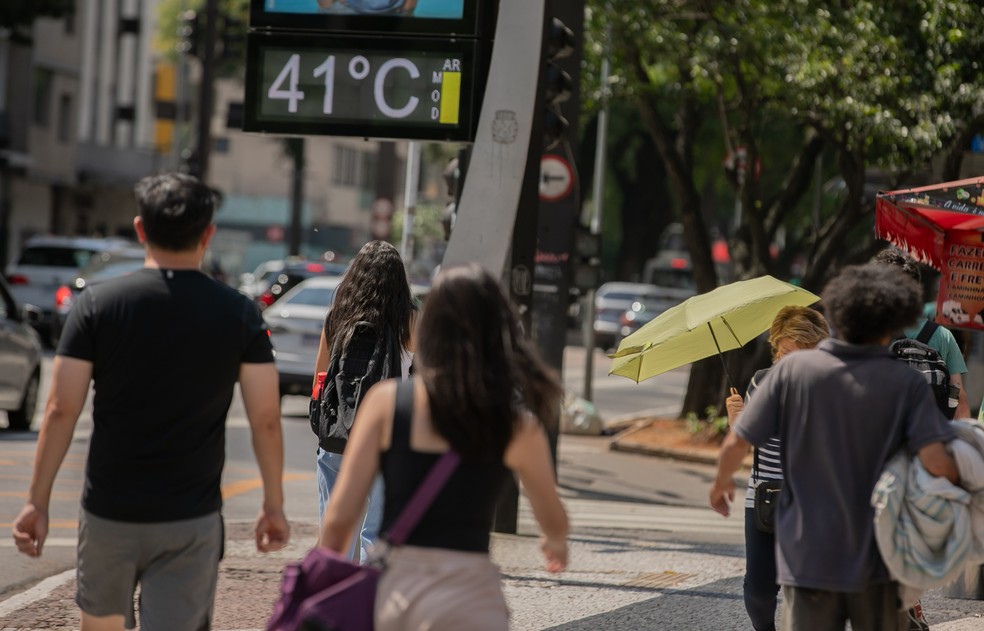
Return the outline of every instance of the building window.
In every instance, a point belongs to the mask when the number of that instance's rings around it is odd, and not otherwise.
[[[36,126],[43,127],[47,127],[50,122],[53,73],[51,70],[40,68],[35,70],[34,103],[33,121]]]
[[[357,183],[358,152],[353,148],[337,145],[334,152],[335,155],[333,177],[333,184],[341,186],[355,186]]]
[[[66,143],[71,142],[71,138],[72,102],[72,96],[69,94],[62,94],[60,98],[58,117],[57,135],[59,142]]]

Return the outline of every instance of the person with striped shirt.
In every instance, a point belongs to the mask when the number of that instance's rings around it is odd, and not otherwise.
[[[744,604],[753,627],[756,631],[774,631],[779,587],[777,582],[775,534],[757,529],[754,511],[755,492],[759,482],[783,479],[780,463],[780,439],[774,435],[761,447],[757,449],[745,499],[746,572],[743,583]],[[770,329],[769,340],[774,363],[790,352],[814,347],[829,336],[829,327],[823,315],[809,307],[789,306],[781,309],[774,319]],[[733,388],[726,402],[729,426],[733,427],[744,407],[745,401],[763,381],[770,369],[766,368],[754,373],[744,399]],[[746,449],[751,446],[745,443]]]

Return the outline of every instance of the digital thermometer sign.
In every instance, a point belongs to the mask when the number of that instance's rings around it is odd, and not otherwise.
[[[284,134],[311,134],[460,141],[471,141],[474,135],[473,108],[478,61],[475,40],[454,40],[295,35],[249,33],[244,131]]]

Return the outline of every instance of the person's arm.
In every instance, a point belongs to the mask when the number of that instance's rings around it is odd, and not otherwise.
[[[335,0],[317,0],[320,8],[327,8],[331,7],[334,3]]]
[[[37,444],[34,469],[26,503],[13,524],[13,537],[18,550],[31,557],[40,557],[48,529],[48,512],[53,483],[70,445],[78,419],[86,399],[92,375],[92,362],[56,355],[53,364],[50,391]]]
[[[565,570],[567,563],[567,538],[569,527],[567,515],[558,495],[550,451],[545,431],[532,416],[525,416],[518,426],[505,454],[504,463],[517,474],[532,508],[534,515],[544,535],[540,544],[546,559],[546,569],[550,572],[559,572]]]
[[[960,479],[959,472],[955,461],[952,455],[947,450],[942,442],[932,442],[920,448],[917,453],[918,458],[927,472],[936,477],[944,477],[953,484],[958,484]]]
[[[740,415],[744,408],[744,398],[738,393],[736,389],[731,388],[731,395],[725,400],[728,419],[729,428],[733,429]]]
[[[954,373],[950,375],[950,383],[959,387],[958,404],[955,413],[954,418],[960,419],[967,418],[971,418],[970,410],[966,392],[964,388],[962,374],[960,373]]]
[[[415,9],[417,4],[417,0],[405,0],[399,11],[405,14],[411,14]]]
[[[239,378],[241,393],[251,433],[252,445],[259,469],[263,487],[263,502],[254,529],[257,549],[262,552],[279,550],[285,546],[289,538],[289,527],[284,513],[283,474],[284,455],[279,400],[279,380],[277,371],[274,363],[242,363]]]
[[[362,515],[375,477],[379,469],[379,458],[386,424],[392,419],[395,400],[396,381],[385,381],[372,386],[359,406],[347,444],[337,480],[332,490],[331,501],[327,504],[322,522],[318,545],[342,554],[348,549],[358,520]]]
[[[733,476],[740,467],[751,445],[731,430],[724,439],[719,455],[717,466],[717,474],[710,490],[709,501],[713,510],[726,517],[730,514],[730,505],[734,501],[735,487]]]

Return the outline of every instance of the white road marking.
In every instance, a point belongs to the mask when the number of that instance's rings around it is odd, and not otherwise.
[[[73,579],[76,575],[76,569],[71,569],[45,579],[29,589],[0,602],[0,618],[45,598],[56,589]]]

